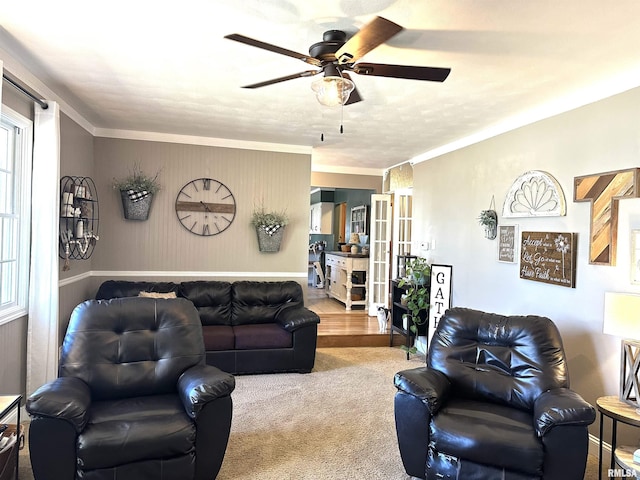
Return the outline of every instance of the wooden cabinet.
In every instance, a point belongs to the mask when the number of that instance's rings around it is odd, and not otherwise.
[[[368,273],[369,257],[361,254],[351,254],[335,252],[336,253],[327,253],[325,257],[326,273],[326,283],[327,295],[336,299],[344,303],[346,310],[351,310],[353,305],[361,305],[366,309],[368,301],[367,287],[366,283]]]
[[[407,307],[402,304],[402,295],[407,291],[407,286],[399,287],[399,280],[392,280],[392,299],[391,314],[390,337],[390,346],[393,346],[393,338],[394,332],[404,335],[406,340],[405,345],[410,348],[416,335],[409,329],[412,320],[408,319],[407,324],[403,321],[403,316],[410,313]],[[426,335],[428,326],[428,309],[420,311],[420,317],[422,320],[422,324],[418,326],[418,335]],[[407,352],[407,359],[409,359],[409,352]]]
[[[310,214],[310,234],[332,234],[333,224],[333,215],[334,203],[321,202],[311,205]]]

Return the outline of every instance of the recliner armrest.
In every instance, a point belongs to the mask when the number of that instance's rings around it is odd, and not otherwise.
[[[26,402],[26,408],[31,417],[47,417],[65,420],[72,424],[77,432],[81,432],[84,428],[88,419],[87,412],[91,402],[91,394],[89,386],[81,380],[75,377],[61,377],[40,387],[32,394],[28,398]]]
[[[233,375],[222,371],[215,367],[208,365],[197,365],[186,370],[178,379],[178,391],[186,412],[192,419],[196,419],[197,415],[204,407],[209,402],[221,397],[226,396],[231,394],[235,388],[235,379]]]
[[[292,332],[302,327],[320,323],[320,318],[316,313],[304,307],[292,307],[288,308],[284,308],[277,313],[275,319],[283,328],[289,332]]]
[[[398,372],[394,377],[394,384],[397,389],[420,399],[427,407],[431,415],[435,414],[445,401],[448,396],[450,390],[451,384],[449,380],[442,372],[423,367]]]
[[[582,425],[586,426],[591,424],[595,421],[596,413],[594,407],[587,402],[577,393],[567,388],[556,388],[558,389],[548,390],[540,395],[536,400],[534,404],[534,426],[539,437],[544,436],[552,427],[560,425]]]

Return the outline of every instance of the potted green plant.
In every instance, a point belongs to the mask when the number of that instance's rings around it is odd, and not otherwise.
[[[431,267],[425,258],[419,257],[407,261],[406,268],[406,276],[400,279],[399,287],[406,287],[406,291],[404,295],[406,301],[407,315],[411,322],[409,329],[417,338],[419,332],[418,327],[425,324],[427,319],[426,315],[420,314],[429,308],[429,280],[431,271]],[[403,346],[401,347],[411,353],[416,353],[417,349],[415,345],[410,348]]]
[[[147,220],[154,195],[162,188],[158,180],[160,170],[153,176],[145,174],[141,169],[139,163],[134,165],[129,175],[123,178],[114,178],[113,183],[113,188],[120,191],[123,208],[123,212],[125,219],[136,220]]]
[[[285,227],[290,222],[286,211],[268,211],[263,207],[258,207],[253,210],[251,220],[251,224],[256,230],[260,252],[279,252]]]
[[[485,238],[492,240],[496,238],[497,234],[497,228],[498,220],[496,210],[482,210],[478,218],[479,224],[483,226],[485,231]]]

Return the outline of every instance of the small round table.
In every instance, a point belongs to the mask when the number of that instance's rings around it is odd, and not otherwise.
[[[617,396],[605,396],[597,399],[596,404],[600,413],[599,434],[599,443],[598,476],[599,480],[602,480],[602,461],[603,439],[603,420],[604,416],[611,418],[612,422],[611,447],[612,453],[610,468],[613,470],[616,464],[627,471],[635,471],[634,475],[638,478],[638,473],[640,473],[640,466],[633,463],[633,455],[634,447],[625,446],[617,447],[617,422],[621,422],[636,427],[640,427],[640,415],[634,407],[621,401]]]

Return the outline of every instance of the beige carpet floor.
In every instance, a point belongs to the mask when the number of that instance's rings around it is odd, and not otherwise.
[[[395,480],[405,480],[409,478],[403,470],[397,446],[393,413],[393,375],[400,370],[424,365],[424,357],[414,357],[407,362],[404,352],[396,348],[354,348],[318,348],[315,368],[311,374],[287,374],[238,376],[236,389],[233,394],[234,416],[228,448],[218,480]],[[33,480],[26,447],[21,453],[20,480]],[[585,480],[595,480],[597,476],[597,459],[590,455]]]

